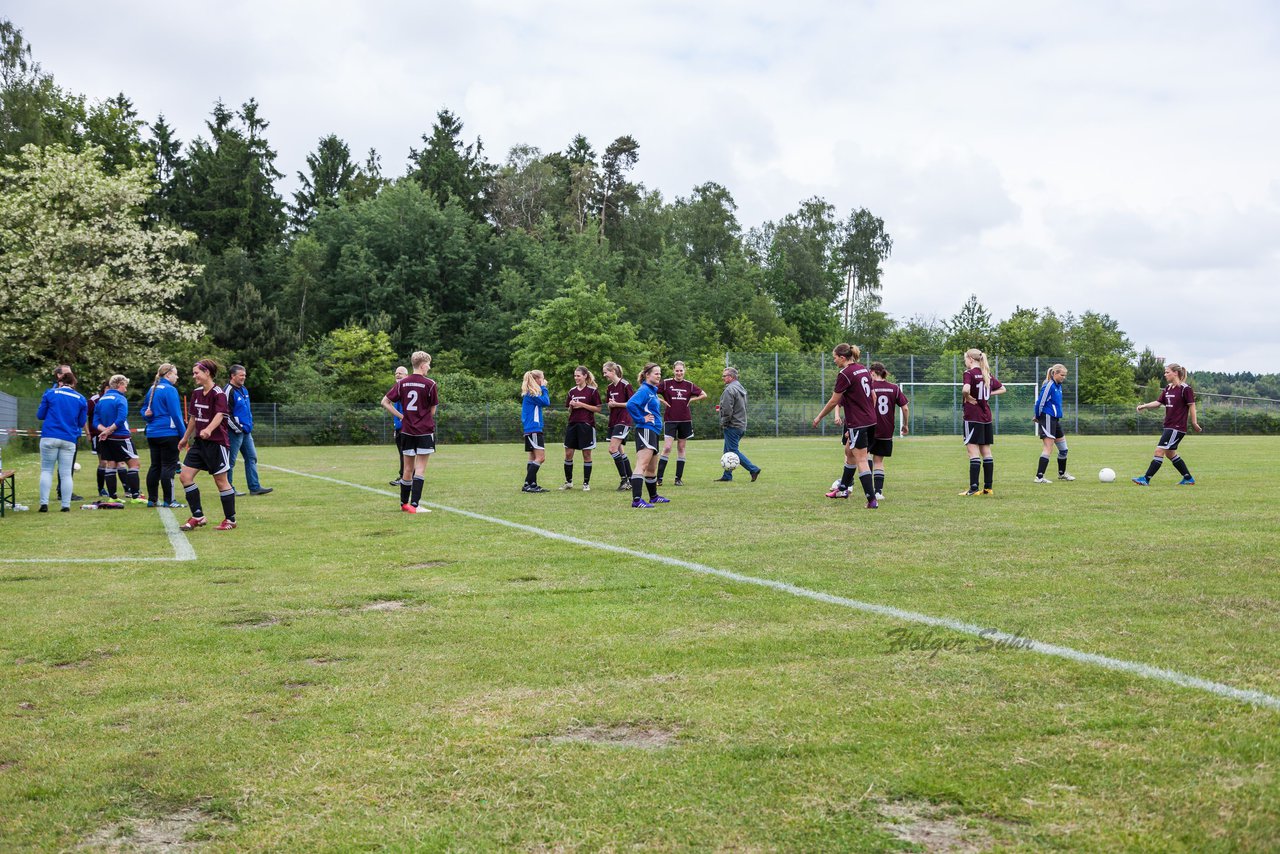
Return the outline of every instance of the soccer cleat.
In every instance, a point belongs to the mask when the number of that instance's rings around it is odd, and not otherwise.
[[[1132,478],[1132,482],[1137,485],[1142,486],[1148,486],[1150,482],[1146,475]]]
[[[552,490],[547,489],[536,484],[531,484],[527,490],[530,493],[537,494],[546,493]]]
[[[662,484],[663,486],[663,479],[658,477],[657,481],[657,485],[661,486]]]
[[[237,523],[229,519],[225,519],[214,529],[218,531],[227,531],[235,529],[237,527]]]
[[[681,478],[677,477],[674,482],[675,487],[676,486],[683,486],[684,484]]]
[[[825,494],[827,498],[836,499],[844,498],[845,499],[849,498],[849,490],[841,488],[842,489],[833,489]]]
[[[962,497],[968,497],[981,495],[982,491],[978,489],[971,489],[973,488],[960,492],[959,495]]]
[[[521,491],[526,493],[530,492],[531,484],[527,483],[524,483],[521,488]]]
[[[633,499],[632,506],[633,509],[653,509],[653,505],[641,499]]]
[[[620,481],[618,488],[617,486],[617,491],[624,492],[629,492],[631,489],[630,480],[625,478]]]
[[[558,490],[565,491],[573,489],[573,485],[571,481],[566,481]]]
[[[389,485],[394,486],[399,486],[401,482],[399,482],[401,481],[397,479],[395,480],[389,481]]]
[[[884,496],[882,492],[876,492],[874,497],[876,501],[884,501]]]
[[[1075,477],[1065,472],[1059,475],[1058,474],[1058,479],[1064,481],[1074,481]]]
[[[984,496],[989,496],[994,495],[994,489],[990,488],[984,488],[981,494]]]
[[[173,501],[167,504],[161,503],[157,506],[166,507],[172,509],[178,509],[183,508],[187,505],[176,501]]]
[[[142,504],[152,506],[146,499],[139,496],[135,496],[128,499],[130,503],[137,504]]]
[[[667,498],[660,495],[658,495],[651,499],[650,498],[650,503],[654,505],[661,504],[670,503],[670,499]]]
[[[1184,477],[1178,482],[1177,486],[1195,485],[1196,482],[1192,476],[1189,475]]]
[[[109,497],[109,492],[105,489],[100,489],[98,495],[103,498]]]
[[[1038,484],[1049,484],[1053,482],[1044,477],[1038,475],[1033,481],[1033,483]]]
[[[147,503],[147,507],[150,508],[154,508],[158,506],[156,501],[148,500]]]
[[[585,483],[584,482],[582,489],[582,491],[587,492],[591,489],[589,484]]]
[[[207,525],[207,519],[204,517],[190,517],[187,522],[180,526],[180,531],[188,532],[200,527]]]
[[[878,503],[876,498],[873,497],[868,500],[866,505],[866,509],[878,509]]]
[[[416,506],[409,504],[402,505],[402,510],[408,513],[415,514],[424,514],[432,512],[430,509],[424,506]]]

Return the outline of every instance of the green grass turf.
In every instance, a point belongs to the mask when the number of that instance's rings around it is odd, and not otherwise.
[[[904,850],[880,812],[886,803],[928,804],[986,845],[1008,849],[1269,850],[1280,840],[1280,711],[1017,649],[984,650],[971,638],[551,539],[441,510],[419,518],[398,512],[396,499],[263,468],[274,495],[241,499],[238,531],[194,531],[195,563],[0,564],[0,849],[70,848],[126,820],[198,807],[207,819],[192,832],[217,848]],[[716,484],[718,443],[691,442],[685,487],[665,487],[671,506],[632,512],[602,448],[591,493],[519,494],[524,455],[516,446],[444,446],[429,466],[426,501],[845,597],[1022,633],[1026,636],[1280,696],[1280,499],[1273,438],[1191,437],[1182,449],[1200,485],[1180,489],[1168,465],[1147,490],[1128,483],[1148,462],[1155,438],[1071,437],[1074,484],[1032,485],[1039,443],[1028,437],[1000,438],[995,497],[962,500],[968,460],[956,439],[899,440],[881,510],[821,497],[841,467],[836,441],[746,439],[745,450],[765,471],[757,483]],[[0,522],[0,557],[170,556],[173,552],[155,510],[14,514]],[[262,449],[262,462],[389,490],[390,448]],[[671,736],[665,747],[565,742],[557,738],[592,726]],[[35,507],[36,460],[5,454],[20,470],[20,500]],[[952,648],[892,650],[903,629],[920,645]],[[217,494],[202,475],[206,506],[216,524]],[[559,485],[560,461],[548,460],[541,482]],[[1097,483],[1102,465],[1117,469],[1119,483]]]

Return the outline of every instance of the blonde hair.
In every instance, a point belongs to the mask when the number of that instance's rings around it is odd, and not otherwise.
[[[623,381],[623,369],[619,364],[613,361],[607,361],[602,365],[602,370],[606,372],[612,372],[617,377],[618,381]]]
[[[523,395],[534,396],[540,396],[543,379],[543,372],[537,369],[524,372],[521,390]]]
[[[154,393],[157,383],[171,371],[176,370],[176,366],[169,363],[160,363],[156,374],[147,396],[146,406],[150,406],[154,398]]]
[[[677,367],[686,368],[686,364],[682,361],[678,360],[672,363],[673,371]]]
[[[597,384],[593,374],[589,369],[584,366],[580,365],[574,369],[574,373],[576,374],[580,372],[586,375],[586,386],[593,388],[597,388]]]
[[[991,381],[993,377],[989,364],[987,356],[983,351],[977,348],[972,348],[963,353],[966,359],[976,362],[981,367],[983,375],[982,385],[989,395]]]
[[[127,376],[120,374],[116,374],[111,376],[107,383],[109,387],[114,388],[122,383],[127,384],[129,380]]]
[[[424,351],[415,351],[411,356],[411,363],[415,371],[420,367],[425,366],[429,369],[432,358],[430,354]]]
[[[1053,381],[1053,375],[1060,370],[1066,373],[1067,369],[1066,366],[1060,363],[1058,363],[1049,367],[1045,376],[1045,381],[1049,382]]]
[[[1165,366],[1166,369],[1174,371],[1177,375],[1181,383],[1185,384],[1188,374],[1186,368],[1176,363],[1171,363]]]

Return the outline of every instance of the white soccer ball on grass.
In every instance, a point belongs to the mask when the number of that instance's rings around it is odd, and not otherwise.
[[[1098,476],[1100,481],[1104,483],[1112,483],[1116,478],[1116,474],[1114,470],[1110,468],[1102,468],[1100,471]]]
[[[720,464],[724,470],[729,471],[737,468],[740,464],[740,457],[735,453],[731,452],[727,452],[720,458]]]

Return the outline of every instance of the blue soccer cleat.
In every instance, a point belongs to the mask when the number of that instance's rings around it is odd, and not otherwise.
[[[1132,482],[1137,485],[1142,486],[1149,486],[1149,479],[1145,475],[1133,478],[1132,477]]]
[[[1184,477],[1179,481],[1177,485],[1182,486],[1191,485],[1195,485],[1196,481],[1192,476],[1189,475]]]
[[[633,499],[632,506],[633,509],[653,509],[654,505],[647,502],[642,499]]]
[[[651,504],[655,505],[660,504],[670,503],[670,499],[667,498],[660,495],[658,495],[651,499]]]

